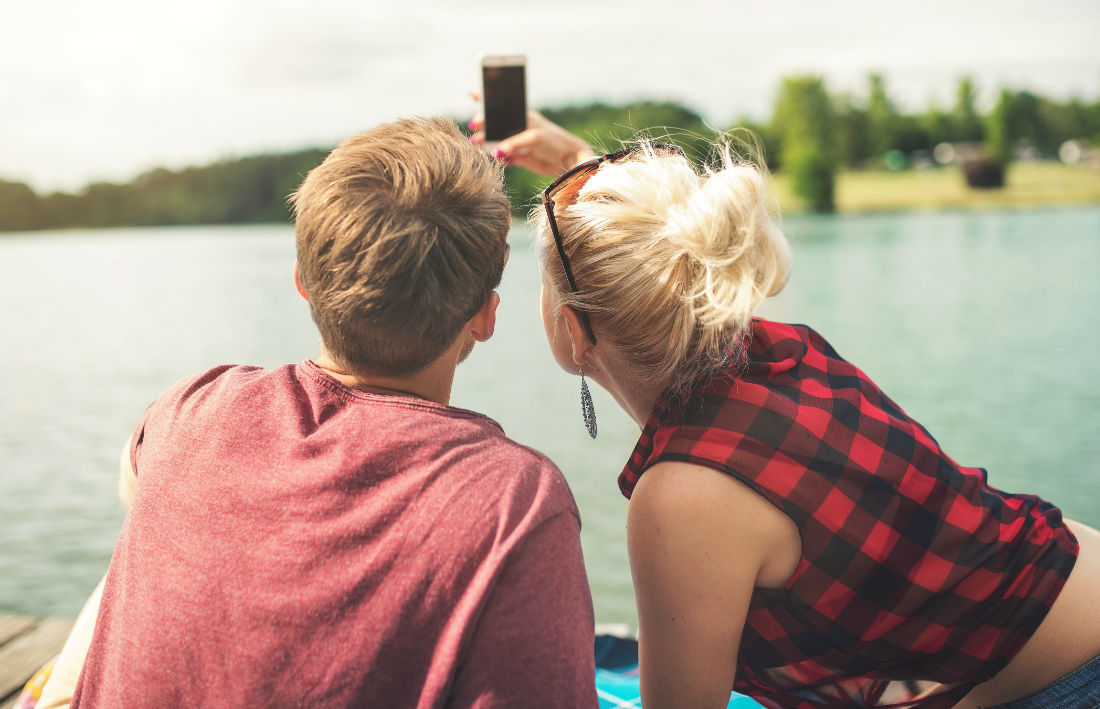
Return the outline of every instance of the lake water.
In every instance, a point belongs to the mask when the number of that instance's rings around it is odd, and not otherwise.
[[[317,340],[307,309],[290,284],[294,237],[290,227],[206,227],[0,235],[0,612],[73,615],[106,567],[123,515],[115,490],[118,453],[145,406],[173,381],[218,363],[233,362],[273,366],[314,356]],[[928,428],[961,464],[988,467],[992,483],[1007,490],[1038,493],[1086,523],[1100,526],[1100,207],[1062,211],[1021,211],[785,219],[795,254],[795,274],[785,292],[765,305],[762,316],[811,324]],[[560,464],[572,486],[583,516],[583,541],[599,621],[636,624],[625,549],[625,503],[614,482],[637,437],[637,427],[601,391],[594,391],[601,435],[591,442],[580,420],[578,380],[557,368],[546,349],[537,310],[537,267],[528,232],[517,226],[504,282],[497,334],[459,369],[452,403],[491,414],[516,439],[544,451]]]

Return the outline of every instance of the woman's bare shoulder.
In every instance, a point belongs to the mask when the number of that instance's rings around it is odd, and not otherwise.
[[[706,551],[710,563],[735,563],[742,572],[755,566],[756,585],[768,588],[780,588],[793,573],[801,556],[801,539],[796,524],[783,511],[734,477],[713,468],[688,462],[662,461],[648,469],[639,481],[632,496],[628,527],[634,527],[634,537],[644,527],[676,528],[677,534],[686,537],[685,543],[701,545]],[[726,550],[726,554],[718,555],[716,550]]]

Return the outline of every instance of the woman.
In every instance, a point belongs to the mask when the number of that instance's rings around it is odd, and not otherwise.
[[[676,147],[645,144],[569,168],[543,195],[544,208],[536,218],[543,266],[542,318],[555,359],[568,371],[590,378],[603,386],[644,430],[618,483],[629,501],[628,542],[638,608],[642,694],[645,708],[725,706],[731,687],[771,706],[1100,707],[1100,533],[1062,518],[1058,509],[1035,497],[1005,494],[986,485],[984,470],[957,466],[922,428],[813,330],[752,318],[755,306],[784,287],[790,266],[786,239],[768,215],[762,174],[726,156],[721,169],[696,173]],[[592,156],[583,142],[534,114],[528,131],[501,143],[498,159],[548,174]]]

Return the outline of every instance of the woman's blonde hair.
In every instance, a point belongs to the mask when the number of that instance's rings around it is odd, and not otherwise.
[[[738,345],[750,326],[753,312],[764,298],[778,293],[789,279],[790,253],[786,238],[770,215],[764,171],[736,156],[727,145],[717,145],[718,167],[693,168],[686,158],[653,151],[650,141],[641,141],[641,149],[620,161],[602,164],[578,192],[575,202],[555,206],[555,218],[579,291],[574,294],[566,280],[543,208],[534,213],[542,258],[557,302],[590,314],[597,338],[610,340],[619,355],[644,376],[658,378],[675,389],[729,362],[738,352]]]

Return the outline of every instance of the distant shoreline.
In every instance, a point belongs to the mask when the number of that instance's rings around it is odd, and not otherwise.
[[[1009,165],[1005,188],[989,190],[979,190],[968,188],[958,167],[916,169],[894,172],[883,170],[842,170],[837,173],[836,194],[836,214],[849,214],[936,211],[970,211],[975,210],[1100,205],[1100,169],[1080,166],[1069,166],[1053,162],[1020,162]],[[783,214],[799,214],[808,212],[803,201],[793,194],[786,176],[779,172],[772,177],[772,191]]]
[[[1083,166],[1072,166],[1054,162],[1020,162],[1009,165],[1006,186],[1000,189],[978,190],[967,187],[958,166],[906,170],[893,172],[879,169],[838,171],[836,179],[836,214],[845,215],[994,210],[1100,206],[1100,169]],[[235,221],[207,221],[129,224],[56,226],[26,230],[0,230],[0,235],[46,233],[107,229],[189,227],[232,225],[292,225],[289,220],[277,218]],[[791,190],[789,177],[780,172],[771,176],[770,190],[781,214],[794,216],[814,213]]]

